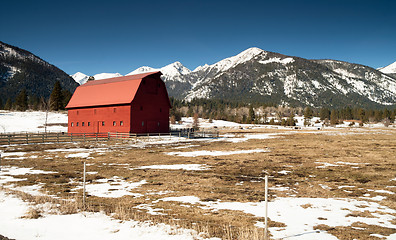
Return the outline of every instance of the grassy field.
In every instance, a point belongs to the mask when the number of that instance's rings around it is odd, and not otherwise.
[[[222,134],[233,137],[231,142],[227,139],[220,140],[162,143],[150,138],[151,144],[147,145],[124,141],[111,141],[107,143],[79,143],[6,146],[1,147],[6,153],[25,152],[23,157],[9,156],[2,159],[2,166],[25,168],[54,172],[53,173],[16,175],[12,177],[27,180],[14,182],[12,188],[4,184],[3,188],[16,193],[27,200],[38,203],[51,202],[58,205],[57,209],[64,213],[71,213],[79,211],[84,208],[89,211],[102,211],[121,220],[133,219],[143,221],[149,220],[155,223],[166,223],[181,227],[195,229],[208,237],[219,237],[223,239],[262,239],[264,233],[257,223],[264,222],[264,217],[240,210],[222,208],[214,210],[212,204],[229,203],[259,203],[264,200],[264,176],[269,175],[269,198],[271,202],[281,198],[296,198],[345,199],[370,202],[396,211],[396,130],[388,129],[343,129],[313,132],[270,129],[252,129],[250,130],[222,130]],[[351,219],[356,219],[350,225],[328,226],[325,215],[317,217],[324,223],[313,226],[316,231],[324,231],[341,239],[379,239],[396,233],[396,214],[392,213],[387,225],[381,224],[368,224],[358,219],[374,219],[386,213],[380,211],[372,212],[362,205],[359,209],[348,209]],[[202,170],[164,169],[160,167],[142,168],[144,166],[177,164],[197,164]],[[87,162],[87,184],[88,194],[86,207],[81,205],[83,160]],[[283,221],[277,221],[270,215],[269,229],[284,230],[287,226]],[[28,186],[39,185],[43,196],[34,196],[22,192]],[[214,156],[214,151],[230,152],[245,150],[261,150],[257,152]],[[207,151],[208,155],[194,156],[182,156],[194,151]],[[40,209],[33,209],[31,213],[27,213],[27,217],[40,217]],[[179,201],[187,196],[195,197],[200,200],[196,202]],[[300,205],[308,212],[315,207],[310,203]],[[272,138],[259,137],[243,138],[247,136],[261,136],[268,133]],[[127,188],[129,195],[116,195]],[[97,192],[107,188],[107,197]],[[125,186],[132,183],[139,183],[134,188]],[[94,185],[102,188],[95,192]],[[86,155],[74,154],[85,151]]]

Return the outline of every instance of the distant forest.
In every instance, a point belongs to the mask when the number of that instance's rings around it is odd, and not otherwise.
[[[211,99],[194,99],[190,102],[170,97],[171,106],[170,113],[170,121],[174,123],[181,120],[182,117],[196,117],[205,118],[211,120],[223,120],[241,123],[270,124],[290,126],[295,126],[294,116],[303,116],[307,119],[314,117],[318,117],[329,124],[334,125],[345,120],[358,120],[362,123],[387,121],[392,124],[395,120],[396,108],[390,109],[385,108],[381,109],[366,109],[358,107],[347,107],[339,109],[321,108],[279,106],[273,103],[249,103],[238,101]],[[5,103],[0,100],[0,109],[22,111],[30,110],[55,111],[64,110],[72,95],[68,90],[62,89],[60,83],[56,81],[49,99],[40,98],[36,96],[31,96],[27,95],[26,90],[21,90],[13,102],[10,97]]]
[[[210,99],[194,99],[189,102],[170,97],[172,107],[170,111],[171,122],[179,121],[183,117],[201,117],[211,120],[211,119],[231,121],[241,123],[272,124],[288,125],[291,126],[295,125],[294,115],[303,116],[307,119],[314,117],[318,117],[329,124],[334,125],[344,120],[358,120],[363,123],[374,122],[388,121],[393,123],[395,120],[396,108],[389,109],[385,108],[381,109],[366,109],[358,107],[348,107],[337,109],[324,108],[296,107],[280,106],[273,103],[249,103],[237,101],[233,101]]]

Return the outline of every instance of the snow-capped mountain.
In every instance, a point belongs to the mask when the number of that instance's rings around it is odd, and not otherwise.
[[[393,76],[395,79],[396,77],[396,62],[393,63],[385,67],[379,68],[378,70],[386,74]]]
[[[354,106],[372,107],[396,105],[396,78],[390,73],[385,74],[380,71],[391,71],[391,65],[379,71],[370,67],[346,62],[331,60],[312,60],[266,51],[254,47],[210,65],[206,64],[191,71],[179,62],[173,63],[161,68],[154,68],[147,66],[141,67],[131,72],[127,75],[156,71],[161,71],[170,96],[181,99],[190,100],[196,98],[210,98],[252,102],[253,101],[297,106],[328,107],[343,107],[347,105]]]
[[[111,78],[123,76],[124,75],[122,75],[119,73],[99,73],[101,74],[96,74],[93,76],[95,80],[97,80]]]
[[[87,82],[90,76],[87,75],[83,73],[79,72],[76,73],[70,76],[80,85],[81,85]],[[99,73],[101,74],[96,74],[93,76],[95,80],[99,80],[104,79],[117,77],[124,76],[119,73]]]
[[[396,80],[389,76],[367,66],[332,60],[311,60],[274,53],[255,48],[251,48],[233,57],[229,58],[212,65],[199,68],[190,74],[195,74],[198,80],[192,84],[191,90],[183,97],[188,100],[195,98],[210,98],[231,99],[241,101],[248,101],[271,102],[279,104],[299,105],[317,107],[325,106],[330,107],[341,107],[347,105],[373,107],[380,105],[396,105]]]
[[[51,93],[56,81],[60,82],[62,88],[73,92],[78,85],[71,77],[61,70],[38,57],[30,52],[20,48],[4,43],[0,41],[0,99],[4,102],[9,98],[14,99],[22,89],[25,89],[29,96],[43,97],[47,98]]]
[[[77,83],[81,85],[87,82],[89,78],[89,76],[83,73],[79,72],[76,73],[70,76],[77,82]]]

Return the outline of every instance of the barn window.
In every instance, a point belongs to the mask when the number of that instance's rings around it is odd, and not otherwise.
[[[113,108],[113,113],[116,113],[116,108]]]
[[[94,109],[94,115],[96,115],[96,109]]]
[[[78,127],[79,126],[79,122],[76,122],[76,126]]]
[[[102,122],[102,126],[105,126],[105,122],[103,120]]]
[[[142,111],[143,110],[143,106],[140,106],[140,110]]]
[[[92,125],[90,124],[92,123],[88,122],[88,126]]]
[[[74,123],[72,121],[71,123],[71,127],[74,127]]]
[[[142,121],[142,126],[144,126],[144,121]]]
[[[123,126],[123,121],[120,121],[120,126]]]
[[[82,122],[82,126],[85,126],[85,122]]]
[[[113,121],[113,126],[116,126],[116,121]]]

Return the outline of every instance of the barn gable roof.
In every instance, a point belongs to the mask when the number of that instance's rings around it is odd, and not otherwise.
[[[130,75],[126,76],[99,80],[90,81],[78,87],[75,91],[66,108],[67,109],[96,106],[117,105],[128,104],[132,102],[143,79],[150,76],[155,77],[163,75],[158,71],[156,72],[152,72],[134,75]]]

